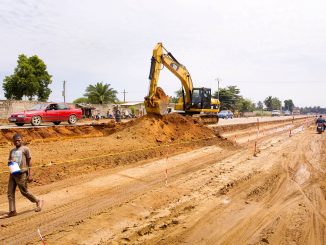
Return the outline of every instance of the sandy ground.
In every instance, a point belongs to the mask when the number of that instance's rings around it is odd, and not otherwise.
[[[257,120],[261,122],[273,121],[280,120],[288,120],[294,118],[298,118],[307,117],[304,115],[298,115],[294,116],[268,117],[245,117],[229,119],[219,119],[219,121],[217,124],[213,124],[213,126],[222,125],[244,124],[249,123],[257,122]],[[30,124],[26,124],[23,126],[18,126],[12,123],[7,123],[9,122],[5,119],[1,119],[0,122],[0,130],[3,129],[8,129],[31,128],[37,128],[52,127],[54,123],[45,122],[40,126],[31,126]],[[102,119],[98,120],[90,119],[83,119],[78,121],[76,125],[71,125],[67,122],[62,122],[59,126],[59,127],[66,126],[80,126],[107,123],[111,123],[115,121],[112,119]],[[135,120],[137,119],[123,119],[121,123],[125,123],[129,121]]]
[[[245,117],[229,119],[219,119],[218,125],[225,125],[240,124],[253,123],[258,121],[261,122],[275,121],[282,120],[288,120],[306,117],[305,115],[297,115],[295,116],[289,116],[271,117]]]
[[[166,128],[162,137],[154,131],[146,131],[148,135],[147,141],[141,142],[128,138],[128,128],[108,136],[64,140],[58,145],[56,141],[37,144],[33,149],[37,163],[42,159],[54,161],[72,160],[78,155],[82,158],[99,151],[107,153],[121,149],[146,145],[150,147],[158,146],[156,153],[141,152],[132,158],[121,158],[117,165],[108,157],[101,160],[110,163],[107,167],[92,161],[88,162],[78,161],[73,165],[68,165],[63,169],[58,169],[58,180],[50,182],[43,178],[44,183],[32,186],[33,192],[45,199],[46,205],[41,213],[33,213],[33,205],[19,195],[17,202],[19,215],[10,219],[0,219],[0,242],[6,244],[41,243],[37,233],[38,227],[45,238],[47,244],[325,244],[326,236],[325,224],[326,220],[326,172],[326,135],[316,134],[313,126],[309,127],[309,121],[304,119],[291,124],[285,122],[263,125],[258,133],[255,126],[231,131],[219,132],[223,139],[215,136],[214,132],[185,123],[177,125],[188,129],[188,135],[176,135],[172,127]],[[209,136],[215,139],[194,144],[191,133],[193,131],[202,137]],[[7,210],[6,196],[0,195],[0,214]],[[37,171],[47,173],[53,178],[51,165]],[[154,127],[155,121],[151,121],[151,128],[164,128],[160,122]],[[0,150],[5,152],[8,146],[4,146]],[[170,137],[175,137],[172,143]],[[66,176],[61,172],[68,172]],[[88,168],[92,170],[84,172]],[[72,153],[77,150],[78,154]],[[148,154],[147,158],[142,156]]]

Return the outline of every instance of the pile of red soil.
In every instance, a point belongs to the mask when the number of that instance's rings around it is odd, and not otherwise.
[[[162,116],[156,115],[147,115],[132,122],[125,128],[120,131],[116,132],[121,137],[124,139],[133,138],[137,137],[137,138],[147,142],[166,142],[183,141],[187,141],[212,137],[214,136],[214,131],[200,124],[198,124],[197,120],[191,117],[187,117],[174,113]]]
[[[174,113],[163,116],[153,115],[147,115],[138,119],[133,120],[126,123],[116,124],[114,122],[103,124],[79,126],[56,126],[40,128],[20,128],[0,129],[0,144],[4,144],[11,143],[12,136],[16,133],[20,133],[24,137],[24,142],[28,143],[40,141],[54,141],[72,138],[97,137],[106,136],[113,134],[117,134],[116,137],[126,140],[130,139],[132,141],[135,139],[141,140],[148,143],[159,142],[185,141],[206,138],[214,136],[213,130],[207,128],[197,123],[197,121],[191,117],[185,117]]]
[[[18,128],[0,129],[0,144],[4,144],[12,142],[12,136],[16,133],[21,134],[23,138],[25,143],[30,143],[36,141],[47,141],[60,140],[66,138],[71,138],[94,137],[98,137],[108,135],[115,131],[117,127],[116,127],[115,123],[107,123],[104,125],[96,125],[74,126],[56,126],[40,128]]]

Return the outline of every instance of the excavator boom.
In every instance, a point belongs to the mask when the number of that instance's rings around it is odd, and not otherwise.
[[[163,66],[167,67],[181,82],[185,92],[185,103],[191,103],[191,92],[193,88],[192,80],[190,75],[186,68],[174,58],[174,56],[163,47],[162,43],[158,43],[153,50],[153,54],[151,60],[151,65],[149,77],[150,81],[149,95],[145,97],[145,106],[147,113],[152,114],[158,114],[163,115],[166,111],[169,101],[169,97],[165,95],[164,90],[158,87],[158,83],[160,72]]]

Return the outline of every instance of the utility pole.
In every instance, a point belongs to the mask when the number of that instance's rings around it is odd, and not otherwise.
[[[124,104],[125,102],[125,97],[126,93],[129,93],[125,91],[125,88],[122,93],[124,94]]]
[[[63,84],[63,88],[62,95],[64,99],[64,103],[66,103],[66,82],[64,79]]]
[[[218,99],[218,101],[220,97],[219,96],[219,91],[220,79],[218,78],[214,79],[218,82],[218,97],[217,95]]]

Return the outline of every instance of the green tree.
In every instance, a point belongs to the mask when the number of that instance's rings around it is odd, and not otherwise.
[[[264,101],[264,103],[268,111],[276,110],[280,110],[282,105],[282,102],[276,97],[268,96]]]
[[[23,54],[18,56],[17,66],[14,70],[13,74],[4,78],[2,87],[5,93],[5,97],[8,99],[22,100],[23,96],[27,96],[30,101],[35,97],[40,101],[46,101],[52,91],[48,87],[52,82],[51,78],[52,76],[47,72],[47,68],[44,62],[36,55],[28,57]]]
[[[292,112],[294,107],[294,103],[293,103],[292,99],[287,99],[289,100],[285,100],[284,103],[284,110],[288,110]]]
[[[264,101],[264,103],[268,111],[272,111],[273,110],[272,107],[272,96],[268,96]]]
[[[272,100],[272,110],[281,110],[282,106],[282,103],[277,97],[273,97]]]
[[[237,110],[241,112],[250,112],[254,111],[254,104],[251,100],[247,99],[246,99],[241,96],[238,100],[236,104],[236,110]]]
[[[86,93],[83,95],[88,98],[89,103],[98,104],[102,104],[110,102],[115,102],[119,99],[117,99],[117,94],[118,92],[112,88],[109,87],[112,85],[108,84],[103,84],[103,82],[99,82],[101,83],[97,83],[94,85],[89,85],[86,89]]]
[[[262,101],[258,101],[257,105],[257,109],[262,110],[263,110],[263,108],[264,106]]]
[[[235,86],[229,86],[225,88],[221,88],[219,92],[219,96],[221,104],[221,110],[228,110],[235,111],[236,107],[236,103],[237,103],[241,96],[239,95],[240,93],[240,89]],[[214,94],[214,97],[218,98],[218,93],[217,90]]]
[[[89,103],[88,98],[84,97],[81,97],[76,99],[72,102],[75,104],[82,103]]]
[[[175,97],[171,97],[170,102],[173,103],[177,103],[180,96],[181,98],[182,96],[182,88],[178,89],[180,90],[175,91]]]

